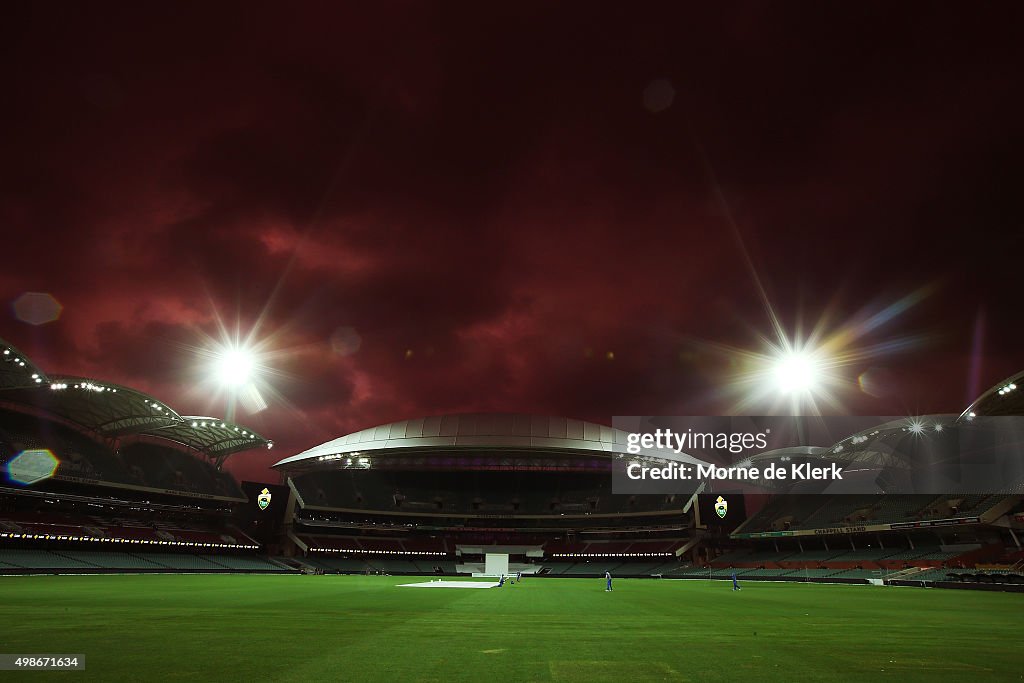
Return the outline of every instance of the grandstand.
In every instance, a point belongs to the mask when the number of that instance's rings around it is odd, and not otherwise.
[[[509,555],[510,567],[537,576],[597,576],[612,568],[621,576],[652,576],[679,566],[678,550],[694,540],[691,495],[643,496],[612,494],[610,472],[612,459],[625,451],[625,434],[601,425],[559,418],[506,414],[470,414],[437,416],[388,424],[344,436],[276,463],[294,495],[297,509],[288,534],[306,561],[323,570],[348,573],[439,574],[481,574],[485,552],[508,543],[517,547]]]
[[[1014,491],[935,495],[775,495],[725,534],[698,517],[698,491],[682,495],[624,495],[611,492],[611,463],[625,453],[625,434],[602,425],[563,418],[508,414],[440,415],[385,424],[349,434],[280,460],[275,466],[285,482],[275,524],[255,538],[249,530],[255,500],[221,466],[231,454],[274,445],[248,428],[219,418],[182,416],[162,401],[134,389],[91,379],[47,375],[13,346],[0,341],[0,466],[30,449],[51,451],[57,464],[52,476],[31,486],[5,485],[0,491],[0,570],[69,572],[111,571],[216,573],[233,571],[427,575],[480,574],[489,549],[507,548],[510,567],[541,577],[623,576],[714,579],[735,573],[750,580],[856,582],[884,579],[928,583],[996,576],[1012,586],[1024,559],[1011,529],[1020,524],[1021,496]],[[846,438],[830,448],[807,447],[764,453],[754,459],[811,458],[838,452],[850,462],[898,458],[905,429],[894,423]],[[938,416],[933,420],[951,427],[991,415],[1019,414],[1020,392],[999,391],[1019,375],[985,393],[958,417]],[[644,451],[635,458],[661,463],[662,455]]]
[[[233,510],[250,502],[235,479],[220,468],[229,455],[254,448],[269,448],[273,444],[249,428],[212,417],[183,417],[161,401],[131,388],[97,380],[47,375],[14,346],[0,340],[0,467],[5,473],[22,452],[43,452],[56,463],[51,476],[28,485],[6,476],[0,487],[0,569],[5,573],[47,572],[84,573],[115,571],[152,572],[281,572],[294,570],[257,554],[262,546],[237,525]]]
[[[296,497],[297,511],[289,534],[311,565],[338,573],[475,573],[481,566],[480,548],[513,541],[534,544],[534,555],[515,558],[537,576],[598,576],[609,570],[619,576],[723,577],[735,572],[751,579],[859,583],[920,572],[972,562],[1005,549],[1005,541],[984,524],[1019,506],[1020,498],[1009,494],[777,496],[732,533],[733,543],[748,543],[744,550],[714,557],[717,541],[699,526],[687,497],[613,495],[607,487],[608,454],[620,450],[619,438],[596,425],[533,416],[461,414],[394,423],[347,435],[277,463]],[[856,449],[848,449],[847,458],[857,459]],[[946,525],[955,527],[955,533],[943,534]]]
[[[925,495],[878,494],[870,495],[775,495],[731,533],[731,547],[712,548],[691,572],[695,576],[732,572],[750,579],[833,581],[880,579],[902,585],[987,584],[1005,589],[1018,583],[1024,569],[1019,530],[1024,522],[1022,507],[1024,484],[1019,468],[1010,467],[1002,491]],[[909,430],[902,420],[845,438],[832,447],[797,453],[771,452],[754,458],[799,457],[840,452],[849,463],[899,460]],[[1023,372],[996,384],[957,417],[935,416],[919,419],[923,423],[969,430],[973,424],[987,419],[1020,415],[1024,407],[1019,390],[1010,389],[1024,378]],[[983,567],[986,571],[964,571]]]

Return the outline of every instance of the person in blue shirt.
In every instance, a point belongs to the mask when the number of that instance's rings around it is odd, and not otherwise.
[[[731,575],[732,583],[733,581],[733,586],[732,590],[734,591],[741,590],[737,580],[737,576],[734,570]]]
[[[605,575],[606,581],[606,592],[612,591],[612,577],[610,571],[606,571]]]

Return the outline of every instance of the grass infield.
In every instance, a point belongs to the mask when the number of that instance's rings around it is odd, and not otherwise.
[[[1024,680],[1024,663],[1019,646],[1024,620],[1024,595],[956,590],[744,582],[742,592],[732,592],[728,581],[616,580],[613,593],[605,593],[603,579],[528,579],[514,586],[481,590],[397,588],[416,579],[408,577],[208,575],[0,576],[0,654],[86,654],[86,671],[54,673],[0,673],[0,679],[130,681],[543,681],[825,681],[872,680],[911,681]]]

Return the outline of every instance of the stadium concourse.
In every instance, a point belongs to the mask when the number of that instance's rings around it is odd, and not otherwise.
[[[626,454],[626,434],[606,426],[564,418],[503,414],[442,415],[389,423],[343,436],[277,462],[283,484],[238,482],[221,468],[230,455],[274,444],[245,426],[212,417],[181,416],[167,404],[134,389],[90,379],[48,375],[17,349],[0,339],[0,465],[7,477],[0,488],[0,573],[223,572],[391,574],[454,577],[488,576],[487,555],[507,557],[507,572],[542,577],[603,577],[726,578],[734,573],[744,580],[856,583],[880,582],[1016,590],[1022,583],[1022,481],[997,494],[799,496],[763,494],[745,518],[718,525],[700,490],[680,495],[623,495],[611,493],[611,463]],[[958,415],[921,418],[951,428],[982,416],[1022,415],[1021,374],[997,384]],[[898,437],[906,428],[895,424],[845,438],[827,450],[849,462],[898,454]],[[756,455],[762,460],[809,457],[807,448]],[[632,456],[658,464],[663,455],[647,451]]]

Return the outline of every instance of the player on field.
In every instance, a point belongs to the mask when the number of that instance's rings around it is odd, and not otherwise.
[[[610,571],[606,571],[605,575],[606,581],[606,592],[612,591],[612,577]]]
[[[737,575],[734,570],[731,575],[732,583],[733,581],[733,586],[732,590],[735,591],[741,590],[737,580]]]

